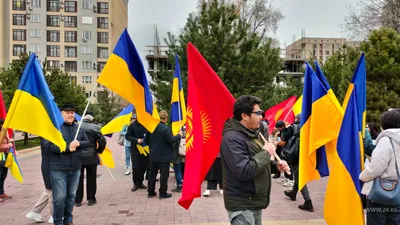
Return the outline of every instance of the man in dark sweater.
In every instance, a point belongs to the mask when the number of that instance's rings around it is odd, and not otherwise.
[[[182,131],[179,131],[178,135],[173,136],[171,128],[166,125],[168,119],[168,115],[166,111],[162,110],[159,112],[160,118],[160,122],[156,128],[153,133],[147,133],[145,140],[149,145],[150,149],[150,173],[148,183],[148,197],[150,198],[156,196],[155,188],[156,178],[158,172],[160,169],[160,182],[159,197],[160,199],[173,197],[170,193],[167,193],[168,186],[169,168],[170,164],[173,160],[173,144],[180,141],[182,135]]]
[[[225,207],[228,211],[229,219],[232,224],[238,224],[261,225],[262,211],[269,205],[271,188],[271,166],[277,166],[280,171],[290,171],[289,167],[285,161],[276,163],[270,159],[277,147],[271,143],[264,143],[260,140],[259,131],[260,123],[262,119],[261,115],[262,111],[260,108],[261,100],[254,96],[246,95],[238,98],[235,103],[233,111],[234,117],[228,120],[225,124],[221,146],[221,155],[223,167],[223,175],[224,199]]]
[[[44,140],[43,147],[50,152],[49,156],[50,166],[50,173],[53,195],[53,203],[54,211],[53,216],[55,225],[72,225],[73,218],[72,214],[77,188],[78,188],[80,173],[82,165],[82,149],[88,147],[88,138],[83,130],[80,129],[76,140],[74,140],[75,136],[78,131],[78,124],[74,124],[75,107],[72,105],[63,105],[60,109],[65,122],[61,125],[61,133],[67,145],[65,151],[61,153],[60,148],[47,140]]]

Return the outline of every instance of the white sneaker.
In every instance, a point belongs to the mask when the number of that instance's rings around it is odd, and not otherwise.
[[[210,196],[211,192],[210,190],[207,190],[203,192],[203,196]]]
[[[283,185],[283,186],[288,187],[293,187],[294,185],[294,181],[288,180],[290,181],[285,182]]]
[[[130,173],[130,167],[127,167],[127,169],[125,173],[125,175],[129,175]]]
[[[223,195],[223,189],[221,189],[220,192],[221,195]]]
[[[290,180],[286,178],[283,178],[283,179],[276,181],[279,183],[285,184],[286,183]]]
[[[40,223],[44,222],[44,221],[42,217],[39,213],[33,212],[32,211],[30,212],[26,215],[27,216],[25,217],[29,219]]]
[[[54,224],[54,221],[52,216],[51,215],[48,221],[49,224]]]

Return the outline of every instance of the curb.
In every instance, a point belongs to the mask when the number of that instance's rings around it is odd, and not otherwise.
[[[32,152],[39,150],[40,150],[40,146],[35,146],[37,147],[34,147],[26,149],[21,150],[17,150],[17,154],[24,154]]]

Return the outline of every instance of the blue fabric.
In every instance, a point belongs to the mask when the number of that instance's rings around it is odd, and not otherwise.
[[[70,223],[74,220],[72,214],[75,201],[76,193],[79,183],[79,178],[81,172],[79,168],[78,170],[65,170],[51,171],[50,176],[51,174],[51,179],[53,191],[53,204],[54,210],[53,217],[55,225],[62,225]]]
[[[174,171],[176,179],[176,182],[177,186],[182,186],[182,181],[183,177],[181,169],[181,164],[174,164]]]
[[[125,154],[126,167],[130,167],[131,159],[131,151],[130,146],[126,146],[126,144],[124,148]]]

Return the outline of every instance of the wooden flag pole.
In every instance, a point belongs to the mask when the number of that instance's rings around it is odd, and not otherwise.
[[[276,152],[274,152],[273,156],[278,162],[282,162],[282,161],[279,156],[278,156]],[[260,132],[259,134],[260,138],[265,142],[263,143],[268,143],[268,142],[265,138]],[[289,175],[291,175],[291,172],[289,171],[284,171]]]

